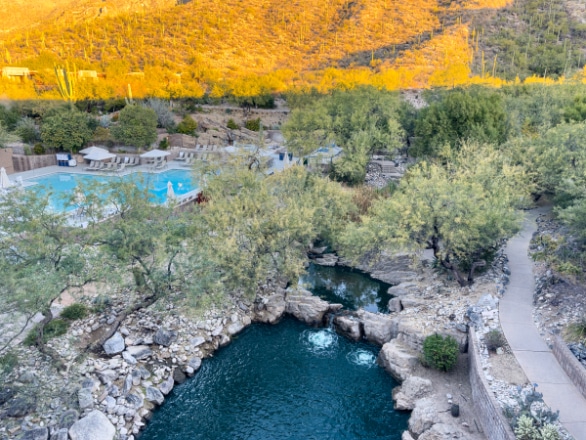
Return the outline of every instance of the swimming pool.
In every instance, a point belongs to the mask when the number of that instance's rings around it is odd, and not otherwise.
[[[167,186],[170,181],[177,198],[199,189],[189,170],[167,170],[158,174],[137,172],[121,176],[95,175],[67,173],[56,173],[40,177],[25,180],[26,190],[36,192],[41,195],[51,193],[50,200],[51,206],[58,211],[69,211],[76,208],[68,204],[65,199],[73,194],[75,189],[80,183],[87,185],[106,183],[116,179],[135,182],[140,189],[147,188],[152,196],[153,202],[161,204],[167,201]]]

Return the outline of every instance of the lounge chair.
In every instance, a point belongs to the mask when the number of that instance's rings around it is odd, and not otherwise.
[[[136,157],[131,157],[126,165],[128,167],[133,167],[139,165],[139,163]]]
[[[120,163],[122,164],[119,164],[117,168],[114,170],[118,173],[120,173],[125,170],[126,164],[124,163]]]
[[[182,166],[191,167],[193,165],[194,161],[194,159],[190,158],[189,158],[182,164],[181,164]]]
[[[174,160],[178,161],[182,161],[186,160],[186,153],[184,151],[180,151],[179,154]]]
[[[96,163],[95,161],[91,161],[89,166],[84,168],[84,170],[89,171],[94,171],[96,167]]]
[[[162,160],[155,163],[154,169],[157,170],[164,169],[166,167],[167,163],[165,159]]]

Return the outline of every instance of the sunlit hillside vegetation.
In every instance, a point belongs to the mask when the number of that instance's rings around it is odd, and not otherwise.
[[[28,67],[33,73],[29,80],[17,81],[4,78],[0,83],[0,94],[10,98],[59,98],[53,66],[67,63],[74,77],[79,70],[94,71],[97,77],[78,80],[77,99],[99,98],[128,95],[129,85],[134,96],[191,97],[251,96],[314,87],[320,92],[366,84],[393,89],[412,87],[449,86],[478,82],[495,82],[491,77],[502,76],[511,79],[517,74],[502,71],[505,65],[485,57],[493,57],[490,47],[502,44],[501,31],[495,36],[488,33],[499,18],[488,12],[495,8],[516,11],[524,10],[521,2],[532,4],[541,0],[520,0],[507,7],[505,0],[470,0],[460,3],[435,0],[412,0],[405,2],[390,0],[297,0],[286,2],[279,0],[200,0],[163,8],[165,0],[146,2],[157,7],[134,8],[132,12],[125,12],[124,5],[131,2],[119,2],[115,14],[94,18],[96,5],[90,0],[85,10],[76,3],[74,15],[66,0],[60,18],[40,25],[7,33],[0,47],[0,61],[6,66]],[[562,73],[581,66],[576,49]],[[522,76],[542,73],[528,66]],[[504,60],[516,48],[507,43]],[[20,14],[25,6],[17,3],[13,6]],[[538,16],[546,3],[535,6]],[[556,29],[547,27],[548,35]],[[559,31],[558,40],[566,35]]]

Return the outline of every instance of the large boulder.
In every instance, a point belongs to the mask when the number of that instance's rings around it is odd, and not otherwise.
[[[411,282],[402,282],[393,286],[388,289],[388,294],[394,297],[403,297],[411,295],[419,292],[418,284]]]
[[[144,345],[135,345],[137,346],[132,346],[128,347],[126,351],[127,351],[129,355],[133,357],[134,359],[139,360],[145,359],[151,356],[152,356],[153,352],[152,351],[148,346]]]
[[[125,350],[125,342],[123,336],[117,331],[113,336],[104,342],[103,348],[106,354],[110,355],[120,353]]]
[[[416,353],[395,339],[383,345],[378,357],[378,363],[397,380],[401,382],[409,377],[414,368],[418,365],[419,361]]]
[[[168,376],[168,378],[159,385],[159,390],[165,395],[169,394],[172,390],[174,386],[175,382],[172,374]]]
[[[422,434],[433,426],[437,421],[439,412],[431,398],[425,398],[417,401],[410,417],[408,426],[411,433],[415,435],[419,439]]]
[[[415,376],[410,376],[402,383],[400,387],[396,387],[393,391],[393,398],[395,401],[395,409],[400,410],[413,410],[414,407],[417,400],[427,396],[432,390],[432,384],[430,380]]]
[[[159,405],[163,404],[164,398],[164,397],[162,393],[157,389],[153,387],[147,387],[146,390],[146,400],[153,402]]]
[[[419,276],[417,272],[413,267],[413,256],[410,254],[396,254],[394,255],[382,255],[370,261],[365,261],[358,265],[358,268],[369,273],[371,277],[392,285],[396,285],[405,282],[415,281]]]
[[[93,398],[91,389],[87,388],[80,388],[78,391],[78,403],[81,410],[93,407],[94,401],[93,403]]]
[[[310,292],[304,289],[297,289],[288,291],[286,302],[286,312],[294,316],[301,321],[309,325],[320,325],[324,324],[324,316],[329,312],[339,310],[342,306],[338,304],[331,304],[314,295]]]
[[[86,416],[74,423],[69,430],[69,435],[72,440],[113,440],[115,433],[115,428],[105,415],[101,411],[93,410]]]
[[[283,295],[279,293],[276,293],[266,298],[265,298],[259,303],[255,305],[255,311],[254,320],[260,322],[274,324],[279,321],[285,312],[286,307],[286,303]]]
[[[41,428],[36,428],[29,430],[23,432],[19,438],[19,440],[48,440],[49,434],[48,428],[44,427],[39,427]]]
[[[418,440],[438,440],[453,439],[466,438],[465,434],[455,426],[442,423],[436,423],[428,430],[422,433],[418,438]]]
[[[393,336],[393,329],[394,325],[393,320],[389,315],[386,315],[369,312],[362,310],[358,310],[356,313],[357,318],[360,320],[364,338],[370,342],[380,345],[382,345],[390,341]]]
[[[357,341],[362,340],[362,333],[361,324],[360,320],[356,317],[352,315],[339,315],[335,317],[333,322],[337,332],[347,337],[352,340]]]
[[[153,342],[158,345],[167,347],[171,345],[177,339],[177,335],[176,331],[159,328],[153,336]]]

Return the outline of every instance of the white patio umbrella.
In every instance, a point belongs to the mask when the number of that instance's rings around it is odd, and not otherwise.
[[[104,148],[92,146],[81,150],[78,152],[83,155],[87,155],[98,152],[102,152],[109,153],[108,150],[104,149]]]
[[[3,167],[1,168],[0,169],[0,189],[6,189],[13,186],[13,184],[9,179],[6,171],[4,167]]]
[[[116,154],[110,153],[108,151],[99,149],[102,151],[94,151],[86,155],[85,158],[86,160],[95,161],[101,161],[114,158],[116,157]]]
[[[158,149],[154,149],[154,150],[149,151],[140,155],[141,158],[159,158],[163,157],[171,155],[170,154],[170,152],[164,151]]]
[[[169,181],[168,180],[167,187],[167,200],[171,200],[175,199],[176,196],[174,191],[172,183]]]

